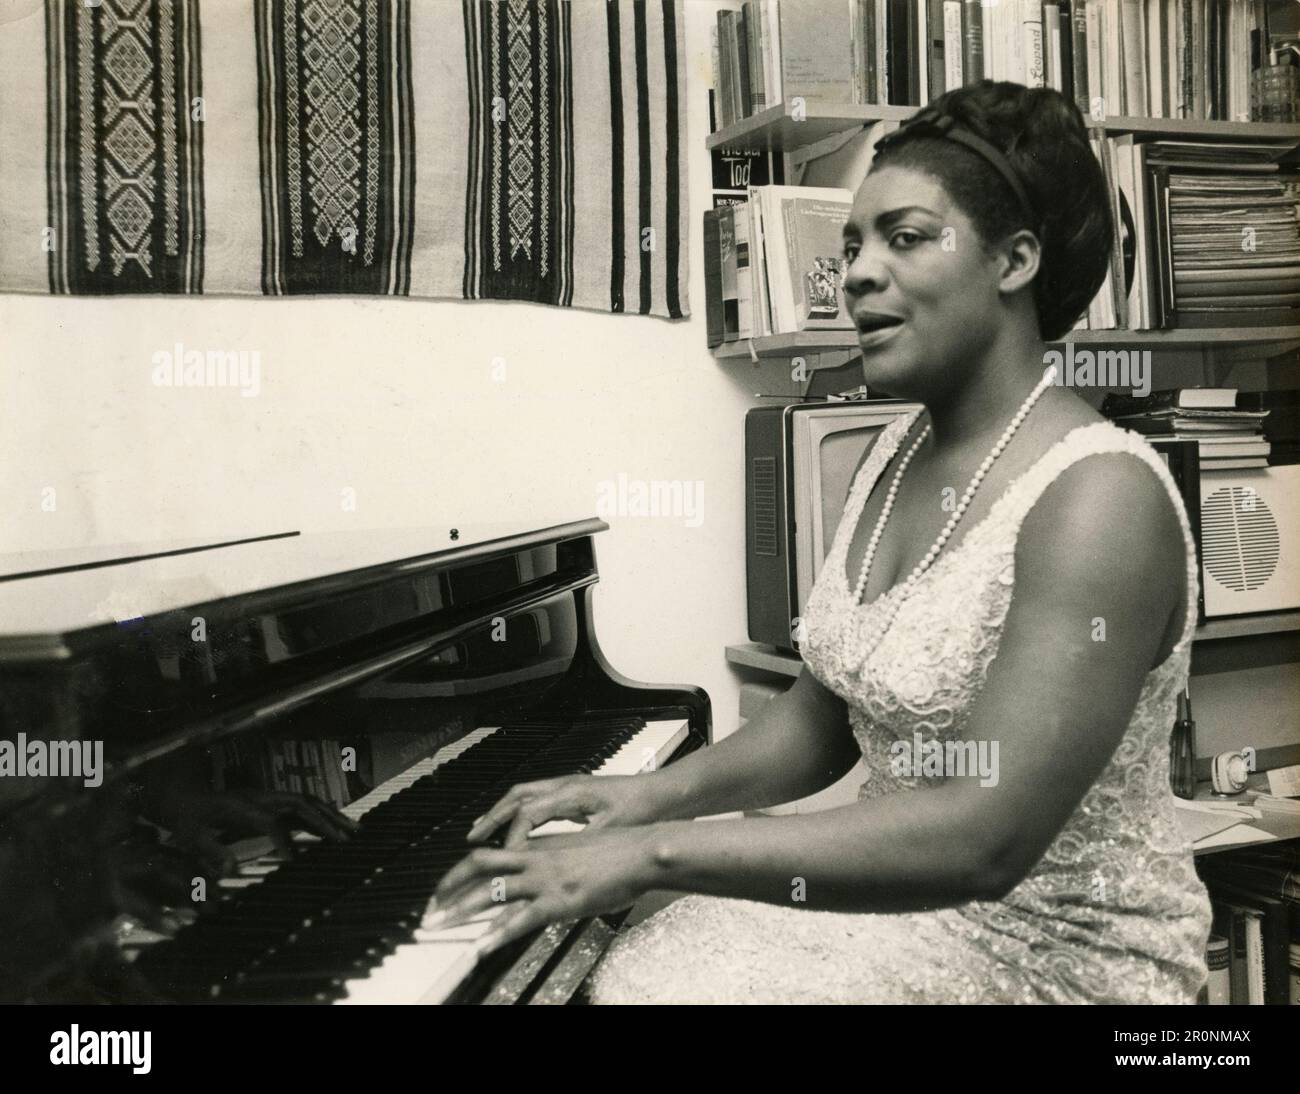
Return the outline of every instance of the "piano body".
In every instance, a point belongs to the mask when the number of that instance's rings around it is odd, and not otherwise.
[[[602,655],[593,627],[592,596],[598,579],[593,537],[608,526],[594,519],[550,527],[271,536],[222,544],[9,560],[0,576],[0,742],[103,742],[105,768],[100,786],[65,770],[0,778],[0,996],[6,999],[205,1002],[563,1002],[572,999],[613,932],[609,918],[556,925],[480,959],[475,943],[487,923],[429,933],[421,915],[440,877],[467,851],[464,836],[473,820],[516,782],[575,772],[630,773],[683,756],[710,739],[710,701],[699,687],[636,684],[614,672]],[[110,863],[122,824],[139,826],[134,795],[181,769],[201,771],[206,791],[270,785],[329,797],[360,824],[354,837],[338,844],[298,835],[291,857],[257,853],[205,895],[203,912],[169,938],[124,930],[118,882]]]

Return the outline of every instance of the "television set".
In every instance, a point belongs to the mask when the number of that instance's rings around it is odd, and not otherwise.
[[[836,532],[853,475],[865,451],[892,420],[920,409],[919,403],[892,399],[809,402],[749,410],[745,425],[747,615],[749,639],[798,653],[795,628]]]

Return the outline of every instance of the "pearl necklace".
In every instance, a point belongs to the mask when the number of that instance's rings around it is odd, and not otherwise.
[[[1054,380],[1055,368],[1050,368],[1024,401],[993,448],[980,464],[951,516],[930,548],[899,588],[899,595],[886,604],[887,614],[876,630],[878,643],[888,629],[900,605],[920,576],[926,572],[950,538],[958,523],[969,507],[978,488],[1038,400]],[[867,582],[872,562],[886,523],[895,502],[903,474],[930,431],[928,423],[912,444],[897,468],[864,553],[858,578],[853,593],[853,603],[859,604]]]

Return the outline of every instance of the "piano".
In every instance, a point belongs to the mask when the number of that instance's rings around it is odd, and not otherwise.
[[[457,928],[428,930],[423,915],[438,881],[466,852],[470,824],[515,783],[571,773],[630,774],[676,760],[710,740],[710,700],[698,686],[637,684],[610,667],[595,636],[592,599],[598,578],[593,538],[608,526],[594,518],[540,529],[504,526],[384,533],[280,534],[209,544],[174,544],[0,559],[0,745],[64,755],[63,767],[8,777],[0,765],[0,997],[7,1001],[411,1003],[581,1003],[582,984],[616,930],[619,916],[557,924],[486,955],[477,948],[492,913]],[[299,832],[288,855],[257,839],[236,842],[241,866],[201,893],[202,911],[177,907],[171,932],[145,930],[122,906],[121,846],[144,831],[157,840],[160,871],[167,835],[138,816],[150,786],[188,787],[179,770],[203,793],[273,788],[327,799],[359,826],[352,838],[336,843]],[[69,766],[70,742],[103,743],[98,780]]]

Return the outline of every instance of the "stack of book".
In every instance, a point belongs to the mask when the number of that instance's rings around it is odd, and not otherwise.
[[[860,103],[922,105],[948,90],[987,78],[1055,88],[1074,97],[1084,115],[1250,120],[1250,73],[1268,58],[1268,13],[1282,6],[1275,0],[728,0],[714,27],[713,74],[715,130],[781,102]]]
[[[1110,136],[1094,133],[1091,144],[1107,178],[1116,230],[1110,274],[1078,327],[1109,329],[1233,328],[1300,325],[1300,171],[1281,162],[1295,147],[1294,140],[1215,141],[1211,140],[1139,140],[1132,134]]]
[[[1186,388],[1155,391],[1146,396],[1111,393],[1103,401],[1101,411],[1120,425],[1143,434],[1150,440],[1193,440],[1197,442],[1201,471],[1267,467],[1271,444],[1263,437],[1262,426],[1268,411],[1240,408],[1237,390],[1222,388]]]
[[[844,299],[842,283],[842,231],[852,206],[853,194],[843,188],[772,186],[750,187],[748,202],[704,212],[706,312],[709,345],[772,334],[812,330],[842,330],[851,345],[854,325]]]
[[[249,788],[311,795],[339,809],[428,756],[465,731],[457,724],[419,729],[389,728],[375,731],[351,741],[316,737],[286,738],[228,739],[214,750],[214,787],[219,790]]]
[[[1300,846],[1294,840],[1262,847],[1241,848],[1231,852],[1201,856],[1197,861],[1198,869],[1211,894],[1214,911],[1214,928],[1207,954],[1210,973],[1207,1002],[1237,1005],[1300,1005]]]
[[[224,741],[216,756],[218,789],[245,787],[310,795],[341,809],[353,799],[355,787],[349,788],[345,766],[355,770],[355,764],[345,763],[344,745],[340,741],[315,738],[293,739],[276,739],[264,738],[247,741],[241,737]]]

